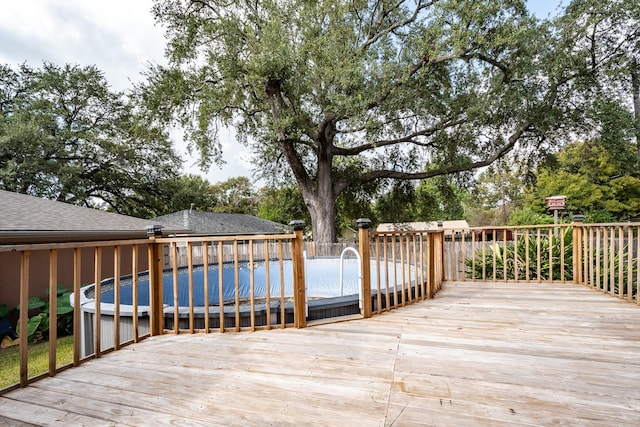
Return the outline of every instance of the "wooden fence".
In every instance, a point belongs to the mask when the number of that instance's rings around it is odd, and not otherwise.
[[[48,371],[30,374],[28,334],[19,335],[20,370],[15,384],[0,391],[6,391],[70,367],[150,336],[168,333],[222,332],[307,326],[304,251],[311,256],[337,256],[347,245],[322,246],[303,242],[302,229],[292,234],[255,236],[172,238],[82,243],[3,246],[0,252],[18,254],[15,292],[19,292],[20,307],[28,307],[30,298],[36,296],[31,280],[37,270],[48,269],[49,285]],[[570,282],[581,284],[638,304],[638,285],[640,281],[640,228],[638,224],[574,224],[509,227],[487,227],[462,230],[370,232],[366,223],[359,229],[358,250],[361,260],[361,316],[367,317],[430,298],[440,289],[444,280]],[[57,288],[62,276],[73,277],[73,358],[65,363],[58,360],[57,333],[60,317],[57,312]],[[254,264],[266,260],[266,284],[279,283],[275,292],[267,285],[264,295],[255,295]],[[248,267],[250,287],[248,297],[242,299],[238,291],[240,265]],[[198,290],[194,280],[196,269],[203,275],[203,305],[195,304],[194,295]],[[233,300],[224,299],[223,268],[231,272]],[[33,311],[19,310],[19,331],[27,331]],[[172,301],[164,300],[162,281],[170,277],[173,283]],[[219,282],[217,303],[211,305],[208,282],[215,279]],[[121,294],[127,286],[131,289],[131,304],[121,304]],[[113,291],[112,302],[102,302],[103,293],[109,286]],[[292,277],[291,291],[285,295],[284,274]],[[209,266],[217,266],[219,278],[209,277]],[[187,293],[187,305],[180,304],[179,294],[182,289]],[[33,265],[32,260],[48,259],[47,265]],[[85,266],[88,257],[93,267],[88,275]],[[148,292],[147,300],[141,301],[140,291]],[[72,250],[72,258],[58,256]],[[186,284],[180,284],[179,276],[188,278]],[[84,288],[88,278],[93,287]]]
[[[17,383],[0,391],[26,386],[31,382],[153,335],[172,333],[222,332],[307,326],[304,252],[313,257],[338,256],[350,244],[318,245],[303,241],[301,229],[293,234],[258,236],[155,238],[144,240],[10,246],[0,247],[0,252],[19,254],[16,290],[20,295],[20,307],[27,307],[35,292],[31,280],[34,271],[47,268],[49,277],[49,363],[47,372],[29,373],[29,336],[20,334],[20,368]],[[512,227],[488,227],[463,230],[370,232],[365,223],[359,230],[358,251],[361,258],[361,316],[367,317],[433,297],[445,280],[569,282],[578,283],[635,303],[640,303],[637,292],[640,281],[640,232],[638,224],[573,224]],[[62,271],[71,269],[73,280],[73,358],[66,362],[59,362],[57,344],[58,317],[56,294]],[[264,295],[255,295],[254,264],[265,260],[267,283],[279,283],[274,292],[268,285]],[[241,298],[238,288],[240,266],[248,267],[250,288],[249,296]],[[225,267],[233,279],[232,300],[225,299],[222,275]],[[28,331],[31,311],[20,309],[18,322],[20,331]],[[219,282],[217,303],[210,304],[208,281],[215,279]],[[164,298],[162,285],[165,278],[173,281],[173,296],[169,302]],[[128,286],[131,290],[131,304],[121,304],[121,293]],[[103,290],[113,289],[113,302],[103,303]],[[195,304],[194,293],[202,286],[203,305]],[[291,291],[285,294],[284,275],[292,277]],[[72,263],[58,256],[63,251],[73,251]],[[197,269],[205,277],[201,286],[193,280]],[[209,266],[216,266],[219,278],[209,277]],[[180,290],[187,293],[187,305],[179,301]],[[32,260],[48,259],[48,265],[33,265]],[[89,276],[86,270],[87,257],[93,266]],[[142,301],[140,291],[146,291],[148,298]],[[88,277],[93,286],[85,289]],[[178,276],[187,278],[182,285]]]
[[[165,238],[155,240],[157,245],[168,245],[171,263],[170,271],[173,287],[172,315],[168,322],[157,325],[158,331],[175,333],[184,332],[208,332],[216,329],[223,333],[228,328],[237,331],[247,329],[252,331],[287,325],[303,326],[304,320],[299,318],[295,313],[287,316],[285,311],[288,304],[294,310],[299,307],[295,288],[292,295],[285,295],[285,259],[293,261],[288,268],[296,270],[295,263],[302,259],[301,236],[291,235],[238,236],[233,237]],[[255,267],[257,262],[262,262],[266,270],[265,296],[254,296],[255,286]],[[183,306],[179,300],[179,283],[180,269],[186,269],[188,300],[188,306]],[[250,293],[249,297],[241,295],[239,273],[241,266],[248,267]],[[196,306],[194,302],[194,293],[201,290],[194,288],[194,272],[197,267],[202,273],[202,302]],[[229,273],[233,276],[233,302],[225,302],[225,279],[223,275]],[[218,293],[216,306],[210,306],[210,280],[216,282]],[[275,296],[271,294],[271,285],[274,281],[278,283],[279,290]],[[217,277],[209,277],[210,267],[216,267]],[[159,276],[166,270],[163,266],[157,266]],[[270,265],[277,264],[277,271],[271,271]],[[277,310],[272,309],[275,304]]]

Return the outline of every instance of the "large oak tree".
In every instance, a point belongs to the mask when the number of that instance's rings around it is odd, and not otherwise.
[[[559,119],[566,116],[559,101],[572,90],[573,66],[556,58],[573,48],[529,15],[521,0],[377,0],[330,0],[324,1],[282,0],[156,0],[153,11],[158,22],[166,27],[168,67],[153,67],[143,91],[146,101],[164,122],[183,125],[187,138],[201,149],[204,164],[220,159],[219,127],[235,126],[242,141],[256,154],[256,167],[267,180],[295,179],[309,211],[316,242],[335,241],[336,200],[347,188],[381,180],[416,180],[477,168],[490,164],[518,146],[543,143],[545,131],[555,128]]]

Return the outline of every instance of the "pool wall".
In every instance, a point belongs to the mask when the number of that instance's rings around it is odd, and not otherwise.
[[[88,305],[82,308],[81,322],[80,357],[86,357],[94,353],[95,327],[95,308]],[[109,311],[106,307],[101,306],[100,339],[100,348],[103,350],[115,347],[114,335],[115,337],[115,325],[113,311]],[[134,340],[134,329],[132,311],[121,310],[119,326],[120,345]],[[150,331],[148,310],[139,310],[138,323],[138,336],[146,335]]]

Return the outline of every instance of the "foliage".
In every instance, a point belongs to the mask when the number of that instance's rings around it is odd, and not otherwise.
[[[502,159],[489,167],[480,174],[474,184],[470,196],[470,202],[466,208],[467,219],[475,226],[492,225],[508,225],[512,212],[522,207],[522,201],[525,188],[525,183],[522,178],[523,174],[523,165],[513,160]]]
[[[197,210],[210,210],[215,204],[215,198],[211,191],[211,184],[205,179],[199,176],[190,174],[178,177],[174,179],[164,181],[161,185],[164,187],[162,191],[166,195],[165,205],[163,211],[159,214],[166,214],[190,209],[192,207]]]
[[[568,47],[559,45],[549,23],[540,23],[528,14],[522,0],[358,2],[337,0],[310,2],[296,0],[287,2],[251,1],[229,2],[221,0],[189,1],[157,0],[153,10],[156,20],[167,28],[169,66],[150,68],[148,83],[140,89],[141,96],[160,121],[185,126],[187,139],[201,149],[203,165],[221,159],[220,126],[235,126],[241,141],[253,149],[259,173],[272,184],[295,180],[309,213],[317,242],[335,241],[336,201],[347,188],[387,180],[418,180],[487,166],[519,145],[542,148],[547,140],[540,137],[570,116],[558,106],[563,96],[571,96],[573,75],[570,65],[558,59],[572,53]]]
[[[536,212],[531,209],[527,208],[523,208],[521,209],[517,209],[509,214],[509,221],[508,225],[525,225],[548,224],[553,224],[553,216]]]
[[[545,212],[545,197],[556,195],[566,195],[567,210],[576,213],[581,212],[588,216],[590,221],[615,220],[622,220],[640,215],[640,176],[624,175],[624,166],[617,163],[598,140],[591,140],[584,142],[575,142],[562,149],[537,171],[535,185],[527,189],[525,197],[525,205],[536,212]]]
[[[213,204],[208,210],[215,212],[240,213],[253,215],[257,211],[256,207],[255,192],[248,177],[235,177],[211,186],[209,190],[213,197]]]
[[[562,279],[561,259],[564,259],[564,280],[571,280],[573,276],[572,266],[573,254],[572,227],[566,227],[564,231],[564,252],[561,252],[561,242],[560,237],[555,235],[553,230],[544,232],[540,239],[540,278],[537,274],[538,267],[537,238],[534,231],[530,231],[528,237],[519,234],[516,244],[512,241],[508,241],[505,247],[501,241],[495,241],[489,246],[483,260],[482,248],[475,252],[475,270],[473,257],[465,260],[467,278],[482,279],[484,269],[486,276],[492,278],[494,274],[494,260],[496,265],[495,273],[497,280],[505,280],[505,265],[506,267],[506,280],[514,280],[517,272],[518,280],[523,280],[527,277],[538,280],[549,280],[551,267],[551,280],[558,280]],[[529,267],[527,271],[527,260]]]
[[[590,208],[583,211],[584,216],[584,223],[591,223],[595,224],[600,223],[608,223],[615,222],[614,216],[609,212],[605,210],[597,210]]]
[[[464,194],[460,184],[452,177],[440,176],[420,181],[417,187],[411,182],[405,181],[396,181],[389,191],[378,197],[374,206],[375,216],[381,222],[392,222],[397,223],[415,221],[427,221],[461,219],[464,215],[463,201]]]
[[[621,166],[620,172],[627,174],[640,170],[640,37],[637,26],[640,21],[640,6],[639,2],[588,0],[573,0],[568,5],[564,15],[558,18],[556,23],[566,41],[571,41],[576,59],[575,66],[580,69],[581,78],[577,81],[576,92],[573,101],[579,111],[583,112],[583,129],[588,137],[597,137],[616,162]],[[628,150],[629,144],[633,145],[634,149]]]
[[[463,190],[459,184],[455,182],[453,177],[441,176],[421,181],[416,191],[416,201],[412,207],[413,215],[416,220],[430,221],[435,220],[456,220],[464,217],[464,209],[462,203],[464,196]]]
[[[410,206],[416,201],[416,190],[413,183],[405,181],[399,181],[394,183],[390,190],[377,199],[374,208],[376,216],[381,223],[396,223],[409,222],[414,220]]]
[[[103,73],[93,66],[82,67],[68,65],[61,67],[45,62],[40,70],[22,64],[15,70],[5,65],[0,65],[0,189],[92,207],[105,208],[121,213],[144,217],[152,216],[162,210],[163,196],[160,192],[163,180],[175,178],[180,163],[171,146],[167,133],[152,122],[146,112],[137,107],[121,93],[111,91]]]
[[[624,290],[628,292],[627,288],[629,276],[632,278],[632,295],[636,297],[638,282],[634,280],[637,276],[638,264],[638,258],[633,258],[631,262],[631,268],[629,268],[628,259],[625,259],[622,263],[622,276],[620,273],[620,261],[621,263],[620,253],[629,254],[630,250],[629,246],[625,245],[621,252],[616,252],[612,260],[610,254],[605,259],[605,248],[600,249],[599,264],[591,266],[599,273],[598,283],[592,283],[593,286],[601,286],[607,291],[611,291],[615,293],[619,293],[619,285],[622,281]]]
[[[337,233],[347,228],[355,229],[357,226],[355,221],[359,218],[369,218],[373,223],[377,223],[377,217],[374,208],[373,199],[376,195],[378,189],[370,184],[351,186],[338,196],[336,203],[337,212],[336,219],[336,225]]]
[[[28,303],[28,310],[30,313],[35,310],[38,313],[29,317],[27,333],[29,341],[37,341],[47,337],[50,324],[50,306],[48,301],[38,297],[30,297]],[[70,298],[71,290],[58,284],[56,297],[57,333],[61,336],[68,335],[73,333],[73,308],[70,303]],[[16,329],[19,336],[21,333],[19,323]],[[17,310],[22,308],[18,305]]]
[[[520,208],[522,209],[517,209],[512,212],[509,217],[508,225],[512,226],[521,225],[553,224],[554,220],[553,216],[546,214],[542,214],[533,210],[529,208]]]
[[[293,220],[304,220],[307,226],[311,223],[308,212],[305,207],[303,198],[299,190],[296,186],[288,186],[280,188],[265,187],[260,190],[258,195],[259,203],[257,216],[261,218],[276,222],[283,224],[288,224]]]

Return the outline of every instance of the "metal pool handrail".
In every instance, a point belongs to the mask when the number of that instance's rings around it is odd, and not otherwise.
[[[340,295],[343,296],[343,289],[344,285],[343,280],[344,269],[343,264],[344,260],[344,256],[347,252],[351,252],[355,255],[358,262],[358,283],[361,283],[362,279],[362,265],[361,258],[359,252],[355,248],[351,247],[346,247],[342,252],[340,256]],[[359,285],[359,306],[362,310],[362,303],[363,305],[362,296],[362,290]]]

